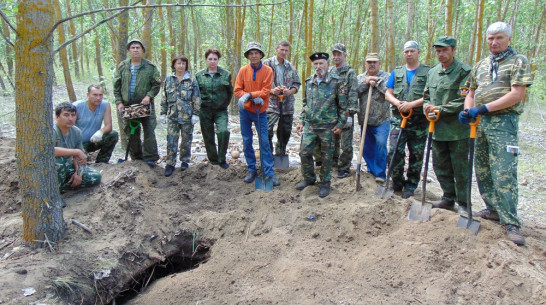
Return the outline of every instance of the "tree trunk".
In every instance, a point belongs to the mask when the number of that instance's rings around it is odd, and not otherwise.
[[[180,36],[179,53],[180,55],[184,54],[186,38],[187,33],[185,21],[184,7],[181,7],[180,12],[180,27],[181,31]]]
[[[6,76],[6,77],[8,80],[12,88],[15,89],[15,87],[11,78],[8,74],[8,73],[1,62],[0,60],[0,68]]]
[[[142,35],[141,39],[146,49],[144,56],[148,60],[152,61],[153,56],[152,35],[153,18],[154,8],[146,8],[143,12],[144,22]],[[155,4],[155,0],[147,0],[145,4],[147,5],[151,5]]]
[[[158,9],[159,19],[160,23],[161,21],[160,39],[161,43],[160,47],[161,61],[161,78],[164,80],[167,74],[167,52],[166,47],[167,49],[166,40],[165,25],[162,6],[161,8],[160,6]],[[157,4],[161,4],[161,0],[159,0]]]
[[[293,45],[293,23],[294,19],[293,8],[293,3],[294,2],[290,1],[289,8],[289,27],[288,42],[290,43],[291,47],[291,51],[288,55],[288,60],[292,61],[292,53],[294,52]]]
[[[106,84],[103,71],[102,62],[101,49],[99,37],[100,35],[97,29],[95,29],[95,37],[94,41],[95,51],[95,59],[97,70],[99,82],[106,92]],[[96,22],[94,14],[91,14],[91,19],[93,23],[97,23]],[[91,1],[92,0],[87,0],[89,8],[93,8]]]
[[[55,6],[52,0],[28,0],[19,2],[17,13],[17,23],[18,35],[15,43],[16,83],[16,150],[17,170],[22,199],[23,235],[25,241],[36,246],[45,245],[44,240],[54,244],[64,236],[65,227],[61,205],[62,201],[58,188],[54,161],[52,88],[53,76],[53,42],[52,37],[44,41],[46,33],[48,33],[55,20]]]
[[[319,28],[322,29],[324,29],[324,20],[326,17],[326,5],[327,1],[325,1],[324,0],[323,5],[321,12],[320,24]],[[326,31],[319,31],[319,39],[318,46],[317,50],[323,50],[323,43],[322,45],[323,37],[323,33]]]
[[[267,58],[271,56],[270,54],[272,49],[271,50],[272,42],[272,34],[274,19],[274,14],[275,6],[273,5],[271,9],[270,22],[269,33],[268,38],[269,42],[268,43],[267,53]]]
[[[7,66],[8,68],[9,77],[13,77],[13,61],[11,56],[12,51],[12,47],[8,44],[6,43],[5,53]],[[10,32],[9,27],[5,20],[0,18],[2,22],[2,28],[4,36],[5,36],[9,38],[10,36]]]
[[[116,66],[127,58],[127,45],[128,39],[129,17],[129,10],[119,16],[118,34],[117,37],[118,38],[117,42],[118,58],[117,56],[118,61],[116,64]],[[129,6],[129,0],[119,0],[119,6]],[[125,133],[121,132],[120,135],[124,146],[126,142]],[[121,125],[120,126],[120,130],[122,130]]]
[[[308,23],[307,30],[307,54],[309,54],[310,55],[313,51],[313,25],[314,17],[313,19],[314,4],[314,0],[309,0],[309,4],[308,8],[309,16],[307,19]],[[307,65],[306,66],[305,78],[302,79],[304,79],[311,74],[311,62],[310,60],[306,60]]]
[[[77,43],[72,43],[71,46],[72,52],[72,56],[74,63],[74,71],[76,78],[80,79],[80,69],[79,65],[78,56]],[[70,34],[72,37],[76,36],[76,31],[74,21],[74,19],[70,19],[69,22],[69,30]],[[70,0],[65,0],[65,4],[68,16],[72,16],[72,13],[70,5]]]
[[[483,13],[485,0],[479,0],[478,7],[479,14],[478,17],[476,29],[476,53],[475,62],[479,61],[481,59],[482,43],[482,39],[483,35],[482,30],[483,19],[484,11]]]
[[[405,41],[407,41],[411,40],[411,31],[413,18],[414,12],[414,5],[413,0],[408,0],[407,3],[407,19],[405,35]]]
[[[452,26],[453,12],[453,0],[446,0],[445,17],[445,35],[448,36],[452,36],[453,34]]]
[[[170,58],[174,58],[176,55],[176,44],[174,32],[173,27],[173,14],[172,12],[173,8],[171,7],[167,7],[167,22],[169,30],[170,51]],[[174,2],[171,0],[169,0],[169,4],[171,4]]]
[[[72,81],[66,48],[62,48],[59,52],[60,59],[63,69],[63,73],[65,80],[65,84],[67,88],[67,92],[70,100],[72,102],[77,100]],[[59,46],[65,42],[65,36],[64,25],[62,24],[57,27],[58,33],[58,38]],[[58,0],[55,0],[55,10],[57,19],[61,19],[62,17],[60,9],[60,4]]]
[[[370,0],[371,14],[371,52],[378,52],[379,48],[378,17],[378,5],[377,0]]]

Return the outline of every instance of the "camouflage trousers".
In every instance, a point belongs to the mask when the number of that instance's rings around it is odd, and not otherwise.
[[[200,119],[200,124],[208,159],[211,164],[219,164],[225,162],[228,145],[229,143],[230,133],[227,127],[228,121],[228,114],[227,110],[215,110],[202,108],[199,115]],[[215,139],[215,124],[216,126],[216,136],[218,139],[218,147],[216,146]]]
[[[354,122],[351,127],[343,128],[341,133],[334,136],[334,150],[332,159],[333,161],[333,166],[337,167],[339,171],[350,171],[351,164],[353,157],[353,142]],[[314,148],[314,156],[316,162],[321,162],[322,160],[320,155],[321,151],[320,143]]]
[[[317,144],[320,143],[322,164],[319,175],[321,182],[327,182],[331,180],[332,161],[332,157],[334,149],[334,133],[329,129],[311,130],[307,124],[304,128],[303,136],[301,142],[301,148],[300,153],[302,174],[305,181],[312,182],[316,181],[313,159],[313,152]]]
[[[155,133],[155,129],[157,124],[154,110],[152,110],[151,115],[148,117],[133,119],[130,121],[139,121],[141,125],[135,132],[135,134],[131,136],[131,129],[129,125],[129,121],[123,121],[124,128],[123,131],[130,142],[129,152],[132,160],[151,160],[155,161],[159,160],[158,148]],[[144,140],[142,142],[140,135],[143,130],[143,136]]]
[[[98,163],[102,162],[104,163],[108,163],[111,157],[113,151],[117,143],[119,138],[119,134],[115,131],[111,131],[110,133],[103,135],[102,139],[98,143],[88,142],[83,142],[83,147],[86,152],[93,152],[99,150],[95,162]]]
[[[268,129],[268,135],[270,147],[273,148],[272,141],[274,133],[274,128],[278,123],[276,135],[277,137],[277,142],[274,149],[274,155],[282,155],[286,154],[286,147],[289,141],[291,135],[293,119],[293,115],[282,115],[282,120],[280,119],[280,115],[277,113],[267,113]],[[282,143],[280,142],[282,138]]]
[[[61,157],[55,158],[55,163],[57,174],[59,190],[69,190],[82,188],[89,187],[100,184],[101,180],[101,173],[95,169],[85,166],[82,170],[82,181],[80,185],[75,188],[71,188],[71,183],[67,183],[75,172],[75,170],[71,158]]]
[[[175,166],[178,149],[179,137],[181,137],[180,146],[180,161],[185,162],[189,162],[191,155],[191,145],[193,137],[193,124],[191,124],[191,121],[184,121],[180,124],[175,121],[168,120],[167,125],[167,151],[166,164],[169,165]]]
[[[455,201],[463,205],[467,205],[468,161],[468,156],[469,152],[468,139],[463,139],[454,141],[433,141],[432,146],[433,168],[442,189],[443,193],[442,199],[453,202]]]
[[[478,126],[475,150],[475,169],[479,190],[487,208],[498,212],[501,224],[510,224],[520,226],[522,225],[522,220],[517,215],[518,194],[517,171],[517,155],[508,151],[508,146],[518,146],[518,131],[519,115],[512,113],[507,114],[489,116],[485,115],[481,116],[481,121]]]
[[[417,188],[420,179],[420,175],[423,163],[424,152],[428,133],[426,118],[423,124],[417,124],[411,125],[407,124],[400,138],[397,148],[398,151],[393,163],[392,173],[391,173],[394,189],[400,189],[404,187],[408,190],[413,191]],[[392,156],[395,149],[396,140],[401,132],[400,121],[395,118],[392,118],[391,132],[389,136],[389,150],[388,159],[392,161]],[[406,152],[406,144],[409,152],[409,162],[406,175],[407,179],[404,178],[404,172]]]

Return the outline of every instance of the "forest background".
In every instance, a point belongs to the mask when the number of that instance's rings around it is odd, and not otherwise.
[[[260,41],[267,56],[273,56],[276,42],[287,39],[292,45],[289,59],[295,66],[303,80],[311,74],[311,64],[307,56],[316,51],[329,51],[335,42],[343,42],[347,47],[349,64],[359,73],[364,72],[364,57],[369,52],[379,52],[384,70],[389,71],[403,63],[402,46],[406,40],[417,40],[422,46],[421,60],[429,65],[437,63],[432,45],[439,36],[452,35],[458,39],[457,58],[471,65],[488,54],[484,31],[490,23],[500,20],[510,23],[514,29],[511,46],[529,58],[534,72],[534,83],[527,96],[528,104],[534,105],[533,116],[543,127],[545,120],[540,109],[546,96],[544,40],[544,24],[546,17],[546,5],[543,0],[504,0],[498,1],[472,0],[346,1],[283,0],[263,2],[257,1],[211,1],[177,3],[170,0],[87,0],[29,0],[21,1],[3,0],[0,4],[0,90],[8,97],[14,93],[16,109],[2,115],[2,120],[14,121],[17,130],[16,151],[18,173],[23,201],[24,239],[29,242],[56,241],[63,236],[61,199],[57,189],[53,160],[52,125],[53,84],[65,84],[67,96],[55,96],[55,100],[77,100],[85,97],[85,90],[76,91],[74,83],[81,84],[102,83],[107,91],[106,97],[112,102],[111,79],[116,66],[127,57],[126,44],[129,39],[141,39],[146,47],[146,57],[159,66],[163,77],[169,73],[170,59],[181,53],[190,59],[192,72],[204,68],[204,51],[210,47],[219,48],[223,55],[219,64],[233,73],[233,81],[240,67],[247,63],[242,54],[248,41]],[[545,149],[540,143],[537,149]],[[232,112],[237,105],[232,103]]]

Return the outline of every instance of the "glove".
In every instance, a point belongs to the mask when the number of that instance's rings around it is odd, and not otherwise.
[[[100,130],[99,130],[93,134],[90,139],[91,142],[93,143],[97,143],[101,141],[103,136],[103,132]]]
[[[463,124],[468,125],[471,121],[472,117],[469,115],[468,110],[469,109],[465,109],[465,110],[460,112],[458,116],[459,122]]]
[[[471,115],[469,116],[475,119],[478,115],[482,115],[488,113],[489,111],[486,105],[480,105],[482,106],[473,107],[468,110],[468,114]]]
[[[166,121],[166,116],[167,115],[163,114],[161,115],[160,116],[160,121],[162,124],[166,124],[167,120]]]
[[[255,98],[254,97],[253,102],[257,105],[263,105],[264,103],[263,99],[259,97]]]
[[[197,115],[192,115],[191,121],[192,125],[194,125],[199,122],[199,116]]]
[[[250,97],[250,93],[248,93],[244,95],[238,100],[238,105],[240,109],[244,109],[244,105]]]
[[[353,122],[353,117],[348,117],[346,123],[343,127],[344,128],[348,128],[352,126]]]

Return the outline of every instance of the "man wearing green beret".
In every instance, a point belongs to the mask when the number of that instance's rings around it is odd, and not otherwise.
[[[439,111],[439,118],[435,125],[435,129],[432,138],[433,168],[443,192],[441,200],[433,204],[433,208],[439,208],[453,210],[457,201],[459,208],[459,213],[466,213],[467,200],[468,166],[468,157],[469,149],[468,145],[469,131],[469,126],[460,124],[458,120],[458,114],[463,108],[467,89],[465,84],[472,69],[469,65],[461,62],[454,57],[457,42],[455,38],[450,36],[441,36],[433,45],[435,49],[439,64],[429,70],[424,92],[424,101],[423,110],[427,116],[435,110]]]

